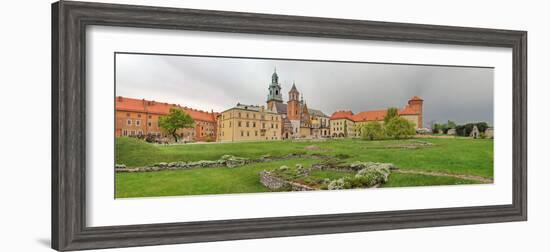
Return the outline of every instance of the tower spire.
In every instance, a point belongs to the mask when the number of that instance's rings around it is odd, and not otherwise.
[[[281,87],[279,83],[279,79],[277,73],[276,74],[276,69],[274,66],[274,71],[272,75],[272,80],[268,88],[269,92],[267,98],[268,106],[271,110],[272,105],[269,101],[282,102],[283,100],[281,91]]]

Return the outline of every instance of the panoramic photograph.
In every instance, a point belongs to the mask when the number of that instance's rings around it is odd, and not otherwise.
[[[135,53],[115,53],[114,137],[115,141],[114,175],[115,179],[115,198],[147,197],[333,190],[374,190],[381,188],[428,186],[462,186],[493,183],[493,107],[494,68],[482,66],[454,66],[308,60],[304,59],[278,59]]]

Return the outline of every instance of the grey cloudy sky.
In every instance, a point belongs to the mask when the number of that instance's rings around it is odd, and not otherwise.
[[[492,125],[493,121],[493,68],[487,68],[356,63],[252,59],[126,54],[116,54],[116,95],[180,104],[203,110],[224,111],[239,102],[244,104],[265,105],[268,89],[273,71],[276,66],[285,102],[293,80],[310,108],[321,109],[327,116],[338,110],[351,110],[355,113],[362,111],[405,106],[409,98],[416,95],[424,99],[424,122],[426,127],[432,121],[444,122],[451,120],[461,123],[468,122],[485,121]]]

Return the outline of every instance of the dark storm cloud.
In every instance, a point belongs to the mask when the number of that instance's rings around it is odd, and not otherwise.
[[[268,86],[271,80],[271,75],[276,66],[282,87],[285,101],[288,97],[288,92],[294,80],[309,107],[320,109],[328,115],[337,110],[352,110],[356,112],[393,107],[403,107],[409,98],[416,95],[424,98],[424,121],[427,127],[430,121],[444,122],[450,120],[462,123],[466,122],[483,121],[493,124],[493,69],[486,68],[380,64],[250,59],[219,58],[178,56],[140,55],[117,54],[117,80],[116,95],[148,99],[190,106],[199,109],[221,111],[240,103],[261,105],[265,104]]]

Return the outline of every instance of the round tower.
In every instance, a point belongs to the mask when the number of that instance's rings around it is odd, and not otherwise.
[[[417,96],[413,96],[408,102],[408,106],[412,109],[418,113],[418,124],[417,122],[418,128],[423,128],[423,99]]]

